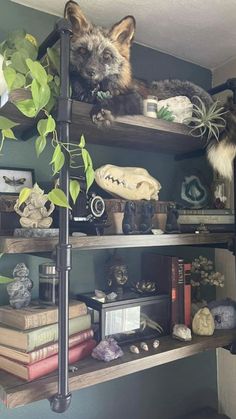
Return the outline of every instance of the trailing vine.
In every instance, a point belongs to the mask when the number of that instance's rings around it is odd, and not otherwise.
[[[56,48],[48,48],[47,53],[41,62],[37,60],[38,54],[38,44],[36,40],[32,35],[27,34],[24,30],[12,32],[7,39],[0,44],[0,53],[3,57],[2,70],[2,76],[5,80],[9,99],[18,110],[26,117],[37,119],[37,136],[35,140],[35,149],[38,158],[43,153],[48,142],[51,143],[53,150],[50,163],[53,176],[60,172],[65,162],[64,152],[68,154],[70,168],[84,168],[85,177],[88,191],[94,179],[94,174],[92,161],[89,153],[86,148],[85,139],[82,134],[79,142],[66,144],[58,140],[56,128],[56,122],[53,116],[52,111],[56,103],[60,88],[60,77],[59,54]],[[0,151],[2,150],[6,139],[16,140],[14,129],[18,124],[14,121],[0,115],[0,129],[1,133],[0,144]],[[48,194],[48,199],[56,205],[64,207],[70,207],[63,190],[55,186]],[[70,180],[70,196],[75,203],[80,191],[80,183],[76,180]],[[20,193],[19,200],[21,205],[27,199],[31,191],[31,188],[23,188]]]

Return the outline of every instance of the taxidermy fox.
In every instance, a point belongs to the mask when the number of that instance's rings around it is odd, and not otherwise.
[[[73,1],[67,1],[65,8],[65,17],[71,21],[73,34],[71,41],[71,71],[72,97],[79,100],[92,103],[91,118],[99,127],[110,126],[115,116],[142,114],[142,99],[148,94],[154,94],[160,99],[166,99],[173,96],[185,95],[194,103],[194,97],[198,96],[208,108],[213,103],[213,99],[204,89],[188,81],[172,80],[153,82],[151,87],[132,79],[132,74],[130,60],[130,49],[135,33],[135,20],[133,16],[127,16],[109,29],[98,27],[87,20],[77,3]],[[226,126],[220,134],[219,141],[209,140],[207,154],[213,168],[225,177],[232,178],[232,172],[233,160],[236,155],[236,135],[234,140],[236,117],[236,106],[229,102],[225,109],[229,112],[225,113]]]

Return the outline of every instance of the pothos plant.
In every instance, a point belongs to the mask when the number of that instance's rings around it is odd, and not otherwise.
[[[67,144],[58,140],[56,128],[56,122],[52,112],[59,94],[60,84],[60,75],[59,54],[57,48],[48,48],[47,53],[42,61],[37,60],[38,52],[38,44],[36,40],[32,35],[27,34],[23,29],[10,34],[7,39],[0,44],[0,53],[3,57],[2,62],[2,76],[5,80],[10,101],[26,117],[37,119],[37,136],[35,140],[35,148],[38,158],[43,153],[48,142],[52,144],[52,154],[50,163],[53,176],[60,172],[65,162],[64,151],[69,157],[69,162],[70,168],[84,168],[85,177],[88,191],[94,179],[94,174],[92,161],[89,153],[86,148],[84,136],[82,135],[78,143],[75,142]],[[0,115],[0,129],[1,133],[0,144],[0,152],[2,149],[6,139],[16,140],[14,129],[18,124],[14,121]],[[55,187],[48,194],[48,199],[56,205],[63,207],[70,207],[64,192],[59,187]],[[70,180],[70,195],[74,203],[80,191],[80,183],[76,180]],[[20,205],[27,199],[31,191],[31,188],[23,188],[20,193],[19,199]]]

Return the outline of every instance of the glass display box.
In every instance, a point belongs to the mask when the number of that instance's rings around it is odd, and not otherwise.
[[[123,295],[112,301],[108,301],[105,299],[97,299],[92,293],[84,294],[78,294],[77,298],[86,303],[92,316],[92,322],[97,340],[101,340],[113,336],[120,344],[125,343],[154,338],[166,335],[170,333],[170,299],[168,295],[149,295],[141,296],[132,291],[126,291]]]

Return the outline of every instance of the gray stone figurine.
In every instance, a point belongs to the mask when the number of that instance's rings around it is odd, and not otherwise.
[[[7,291],[9,295],[9,299],[10,305],[14,308],[19,309],[23,307],[28,306],[31,300],[31,290],[33,286],[33,282],[28,277],[29,273],[29,269],[27,267],[24,263],[20,263],[15,266],[13,271],[13,275],[14,281],[7,285]]]

